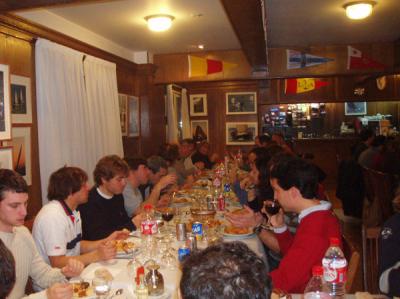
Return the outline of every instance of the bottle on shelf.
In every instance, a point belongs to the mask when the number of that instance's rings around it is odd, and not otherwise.
[[[323,277],[323,267],[321,266],[314,266],[312,269],[312,276],[307,285],[304,292],[304,299],[330,299],[331,297],[325,281]]]
[[[345,285],[347,277],[347,262],[342,251],[339,246],[339,238],[330,238],[330,246],[326,252],[324,257],[322,261],[324,272],[324,278],[326,282],[329,291],[329,295],[333,298],[344,298],[345,292]]]

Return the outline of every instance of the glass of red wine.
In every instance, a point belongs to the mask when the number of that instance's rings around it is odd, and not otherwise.
[[[173,209],[169,208],[165,208],[164,210],[163,208],[161,215],[163,220],[167,222],[168,222],[172,220],[174,216],[174,212]]]
[[[271,216],[278,214],[281,207],[277,201],[275,200],[274,200],[267,203],[265,205],[265,210],[267,213],[268,218],[267,225],[266,225],[268,229],[272,229],[271,220]]]

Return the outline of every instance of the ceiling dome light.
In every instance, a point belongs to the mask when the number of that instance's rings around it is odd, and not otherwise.
[[[358,20],[363,19],[369,16],[372,12],[373,6],[377,3],[374,1],[356,1],[354,2],[350,2],[344,5],[346,12],[347,17],[351,19]]]
[[[146,22],[147,20],[148,28],[152,31],[160,32],[168,30],[171,26],[174,19],[174,17],[170,15],[162,14],[158,14],[156,15],[152,15],[145,17]]]

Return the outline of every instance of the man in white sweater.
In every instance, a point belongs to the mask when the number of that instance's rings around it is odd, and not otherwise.
[[[7,169],[0,169],[0,238],[13,255],[15,261],[16,281],[12,290],[8,297],[10,299],[19,299],[24,297],[28,277],[31,277],[35,283],[42,288],[49,288],[32,296],[36,298],[63,299],[68,299],[72,297],[72,286],[66,283],[66,277],[71,277],[78,276],[83,269],[83,263],[73,259],[69,260],[67,265],[61,269],[52,268],[44,262],[38,252],[31,234],[27,228],[23,226],[25,218],[27,214],[28,190],[27,184],[21,176],[15,172]]]

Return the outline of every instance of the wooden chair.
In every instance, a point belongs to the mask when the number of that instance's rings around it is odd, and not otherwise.
[[[348,235],[343,235],[343,251],[347,261],[348,261],[347,281],[346,284],[346,293],[355,293],[356,291],[360,291],[360,287],[357,287],[357,277],[359,282],[358,285],[361,285],[361,257],[359,252],[355,246],[354,242]]]
[[[372,294],[376,294],[380,293],[379,286],[379,270],[378,266],[379,260],[379,238],[381,227],[370,227],[362,226],[362,237],[363,259],[363,270],[364,290]]]

